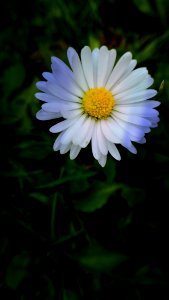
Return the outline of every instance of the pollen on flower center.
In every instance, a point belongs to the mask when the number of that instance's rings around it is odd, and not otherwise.
[[[109,90],[106,89],[101,87],[102,88],[93,88],[88,90],[85,94],[82,100],[82,106],[86,114],[97,119],[105,119],[109,117],[115,104],[115,100],[112,94]]]

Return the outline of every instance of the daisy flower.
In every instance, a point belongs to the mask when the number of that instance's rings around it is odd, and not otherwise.
[[[153,84],[153,79],[148,73],[147,68],[143,67],[135,69],[137,62],[132,56],[131,52],[126,52],[115,65],[116,57],[116,49],[108,50],[106,46],[103,46],[99,49],[97,48],[92,51],[87,45],[81,51],[80,58],[73,48],[68,48],[67,54],[70,68],[62,61],[56,57],[51,58],[52,63],[51,65],[52,73],[44,72],[42,76],[46,79],[37,83],[37,88],[42,91],[35,94],[36,98],[45,102],[36,116],[40,120],[47,120],[61,118],[55,125],[50,128],[50,132],[59,134],[53,146],[54,150],[63,154],[70,151],[70,159],[75,159],[79,153],[81,149],[87,147],[90,142],[94,158],[98,161],[101,166],[105,166],[108,152],[118,161],[121,157],[116,145],[120,144],[134,154],[137,152],[132,142],[145,143],[145,133],[150,132],[150,128],[156,127],[159,120],[158,112],[155,108],[161,103],[150,99],[156,95],[156,90],[148,88]]]

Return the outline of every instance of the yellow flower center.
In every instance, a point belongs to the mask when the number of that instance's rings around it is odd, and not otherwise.
[[[90,89],[85,93],[83,98],[82,101],[82,106],[85,112],[85,113],[94,118],[99,119],[104,119],[108,118],[111,114],[113,108],[115,104],[115,100],[111,92],[102,87],[100,88],[94,88]]]

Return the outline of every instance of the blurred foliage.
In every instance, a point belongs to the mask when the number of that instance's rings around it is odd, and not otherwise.
[[[2,75],[0,79],[1,93],[1,126],[2,132],[1,155],[0,250],[0,299],[14,298],[20,300],[39,299],[43,300],[112,299],[169,299],[168,284],[169,280],[168,271],[168,237],[169,227],[168,223],[169,171],[169,62],[168,58],[169,48],[169,2],[165,0],[104,0],[76,1],[70,0],[38,0],[25,2],[8,0],[1,7],[0,15],[1,25],[0,42],[1,46],[0,59]],[[96,48],[103,44],[117,48],[118,56],[127,51],[131,51],[139,66],[146,65],[155,80],[154,86],[159,92],[156,98],[161,101],[159,126],[149,134],[145,145],[137,145],[138,154],[134,156],[121,147],[122,161],[118,163],[109,157],[106,167],[103,169],[93,160],[90,149],[84,149],[75,161],[70,161],[68,155],[61,155],[53,152],[52,147],[55,137],[47,131],[51,122],[38,122],[34,116],[41,106],[34,97],[36,90],[35,83],[42,78],[40,73],[50,69],[50,56],[55,55],[67,62],[66,51],[69,46],[73,46],[79,51],[85,44]]]

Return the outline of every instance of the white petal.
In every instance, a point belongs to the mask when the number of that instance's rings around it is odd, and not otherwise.
[[[157,91],[152,89],[147,89],[149,90],[138,91],[140,92],[133,92],[132,94],[131,90],[118,94],[115,96],[115,100],[117,104],[128,104],[132,103],[141,102],[147,99],[149,99],[153,97],[157,94]]]
[[[74,76],[73,72],[60,60],[57,58],[52,58],[52,70],[55,77],[56,83],[63,88],[72,94],[76,96],[81,97],[83,96],[83,92],[82,90],[76,82]]]
[[[64,109],[61,109],[61,113],[63,117],[67,119],[72,119],[73,117],[73,119],[77,117],[80,117],[82,115],[82,111],[79,109],[70,110],[66,109],[62,108]]]
[[[107,140],[104,135],[101,128],[101,121],[99,122],[97,122],[96,131],[97,129],[97,134],[98,146],[100,151],[103,155],[107,155],[108,151],[107,142]]]
[[[71,143],[67,144],[61,144],[60,147],[60,154],[64,154],[68,152],[69,151],[71,147]]]
[[[109,51],[109,55],[107,69],[106,75],[103,83],[103,86],[105,86],[114,66],[116,58],[116,51],[117,50],[113,49]]]
[[[56,133],[60,132],[68,128],[75,122],[76,122],[76,119],[73,119],[69,120],[65,120],[61,122],[60,122],[57,124],[53,126],[49,129],[51,131],[49,132]]]
[[[130,52],[126,52],[119,60],[115,67],[114,68],[107,82],[105,87],[108,89],[111,89],[113,86],[120,78],[126,71],[126,70],[128,67],[132,58],[132,56]]]
[[[36,83],[36,87],[40,90],[46,93],[49,93],[47,86],[46,81],[40,81]]]
[[[63,131],[62,133],[60,133],[55,141],[54,146],[53,144],[53,149],[54,151],[58,151],[60,149],[61,145],[61,139],[64,133]]]
[[[72,65],[71,63],[72,68],[75,78],[75,79],[78,84],[83,90],[84,91],[88,90],[88,88],[89,88],[86,80],[84,74],[83,70],[78,54],[75,52],[72,58]]]
[[[136,148],[133,146],[130,140],[129,135],[126,131],[121,128],[115,120],[109,118],[107,121],[108,121],[108,124],[112,132],[112,133],[117,135],[119,139],[119,141],[121,144],[122,145],[130,151],[130,152],[135,153],[137,152]]]
[[[42,109],[47,112],[55,113],[60,112],[63,107],[64,106],[60,103],[59,103],[55,102],[57,103],[51,102],[50,103],[46,103],[42,105]]]
[[[132,142],[128,147],[128,145],[126,146],[124,144],[124,148],[125,146],[130,152],[134,154],[137,154],[137,149],[133,146]]]
[[[78,96],[77,96],[66,90],[62,87],[57,84],[57,82],[53,83],[49,82],[47,82],[47,87],[50,92],[57,97],[58,97],[64,100],[68,101],[79,102],[81,101]],[[66,81],[65,84],[66,86]]]
[[[105,155],[101,154],[100,158],[98,160],[99,164],[103,167],[105,166],[107,159],[107,155]]]
[[[121,91],[120,94],[125,93],[130,94],[128,93],[133,94],[134,94],[142,91],[147,89],[148,88],[152,85],[154,81],[152,77],[151,77],[148,73],[142,81],[141,79],[139,83],[138,81],[138,84],[124,91]],[[136,71],[135,69],[133,72]],[[119,93],[116,94],[119,95]]]
[[[63,101],[57,97],[53,95],[51,95],[44,93],[38,92],[40,93],[36,93],[35,96],[37,99],[47,102],[55,102],[60,101],[58,102]]]
[[[115,111],[113,111],[113,117],[114,115],[118,118],[124,121],[132,123],[138,125],[148,127],[150,127],[151,123],[150,121],[146,119],[139,116],[132,115],[128,115]]]
[[[70,69],[62,60],[57,57],[53,57],[55,56],[51,57],[52,65],[52,69],[54,73],[58,74],[58,71],[67,75],[68,75],[68,77],[74,78],[74,74],[73,73]]]
[[[92,52],[93,69],[93,75],[94,87],[97,87],[97,73],[98,65],[99,49],[97,48],[95,48]]]
[[[88,127],[89,125],[88,131],[86,128],[86,133],[83,140],[81,141],[80,146],[83,148],[87,147],[87,146],[90,142],[92,137],[94,128],[95,126],[95,122],[92,118],[88,118]]]
[[[113,157],[117,160],[121,160],[121,157],[119,152],[117,148],[114,143],[108,142],[108,150]]]
[[[57,113],[50,112],[46,112],[42,109],[36,113],[36,118],[39,120],[43,120],[41,121],[45,120],[49,120],[54,119],[60,117],[61,117],[61,115]]]
[[[81,105],[80,104],[75,102],[69,102],[71,101],[67,102],[62,102],[64,108],[71,110],[78,109],[80,110],[81,109]]]
[[[143,138],[137,141],[137,143],[143,144],[146,143],[146,140],[144,136]]]
[[[153,84],[154,80],[148,73],[145,77],[146,78],[141,81],[140,82],[140,83],[134,88],[138,91],[149,88],[152,84]]]
[[[67,144],[71,142],[72,142],[73,136],[77,134],[78,131],[78,135],[80,130],[81,130],[81,126],[84,120],[85,116],[86,115],[81,115],[83,116],[80,116],[74,124],[66,130],[65,130],[61,140],[62,145],[63,144]]]
[[[153,118],[151,117],[147,117],[147,121],[148,119],[151,123],[150,127],[153,128],[157,127],[157,124],[160,120],[158,116],[154,117]]]
[[[137,115],[143,117],[148,117],[157,116],[159,114],[157,110],[149,108],[150,107],[146,107],[146,105],[135,106],[133,105],[123,105],[125,106],[120,105],[117,105],[114,107],[114,111],[117,111],[124,114],[131,115]]]
[[[144,137],[144,134],[141,138],[135,137],[137,136],[132,135],[131,131],[129,134],[128,132],[130,140],[134,142],[141,143],[143,143],[139,141],[143,141]]]
[[[141,105],[143,104],[148,108],[154,108],[160,105],[161,103],[158,101],[150,100],[146,100],[148,101],[145,101],[134,104],[136,107],[138,104],[138,107],[140,103]]]
[[[63,135],[61,139],[61,143],[67,145],[65,144],[70,144],[72,142],[72,138],[75,133],[77,129],[78,128],[74,128],[74,126],[69,127],[67,130],[66,129],[63,133]]]
[[[109,52],[107,48],[108,47],[102,46],[100,49],[98,56],[98,61],[97,78],[97,87],[101,87],[105,85],[104,84],[108,68],[109,56]]]
[[[107,118],[107,123],[109,127],[111,130],[112,134],[116,135],[118,137],[119,141],[122,145],[124,144],[126,145],[130,143],[129,138],[127,134],[125,132],[118,124],[114,119],[110,118],[108,120]]]
[[[152,123],[151,126],[151,128],[156,128],[158,125],[158,123]]]
[[[69,62],[70,65],[73,70],[72,65],[72,59],[75,53],[76,55],[77,53],[75,49],[73,49],[75,48],[69,47],[67,51],[67,55]]]
[[[43,72],[42,74],[45,79],[49,81],[53,81],[55,79],[53,74],[49,72]]]
[[[148,72],[146,68],[140,68],[131,72],[123,81],[116,85],[112,88],[113,95],[117,95],[116,94],[132,88],[132,87],[136,87],[140,82],[141,81],[144,79]]]
[[[81,147],[76,145],[72,144],[70,150],[70,158],[71,160],[75,159],[78,155],[81,149]]]
[[[127,148],[131,153],[136,154],[137,154],[137,150],[131,142],[130,145],[124,145],[126,144],[122,145]]]
[[[139,84],[135,87],[135,91],[141,91],[141,90],[149,88],[154,82],[154,80],[148,73],[143,80],[141,80]]]
[[[74,135],[72,139],[72,143],[75,145],[79,145],[80,146],[79,140],[81,140],[81,136],[83,132],[83,127],[88,118],[84,113],[81,117],[81,122],[79,123],[79,127],[77,131],[76,135]]]
[[[81,146],[81,143],[82,145],[84,139],[87,134],[88,130],[90,130],[90,126],[91,122],[90,123],[90,118],[88,118],[88,117],[84,115],[84,120],[82,124],[81,123],[81,128],[79,134],[74,135],[73,139],[72,140],[73,144]]]
[[[90,48],[87,46],[85,46],[81,51],[81,57],[82,65],[85,77],[89,87],[92,88],[94,88],[94,84],[93,71],[93,67],[92,54]]]
[[[120,143],[119,138],[118,139],[117,135],[114,135],[111,130],[108,124],[108,121],[106,120],[102,120],[101,123],[101,128],[102,132],[107,140],[114,143]]]
[[[144,101],[146,100],[142,101],[137,101],[135,104],[134,102],[132,103],[129,102],[128,104],[128,100],[126,103],[120,103],[118,102],[114,107],[115,111],[117,107],[137,107],[135,108],[139,107],[143,107],[143,106],[147,108],[154,108],[160,105],[161,103],[159,101],[149,100]]]
[[[128,76],[136,66],[137,62],[134,58],[129,64],[127,69],[126,70],[126,71],[120,78],[116,84],[118,84],[124,80],[124,79],[128,77]]]
[[[45,102],[61,104],[66,105],[71,105],[69,106],[73,105],[74,109],[75,107],[78,108],[82,106],[79,103],[80,100],[78,98],[78,101],[72,101],[71,99],[75,100],[73,95],[72,99],[70,96],[69,99],[70,100],[64,99],[62,99],[54,95],[43,93],[36,93],[35,96],[36,98]]]
[[[143,137],[145,133],[146,133],[150,132],[150,128],[148,127],[139,126],[128,122],[126,122],[118,118],[117,119],[114,115],[114,118],[119,125],[120,126],[129,133],[136,137],[138,138],[136,139],[139,139]]]
[[[97,135],[97,130],[96,126],[97,128],[97,122],[94,127],[92,138],[91,143],[92,141],[92,151],[93,155],[96,160],[100,160],[99,159],[101,155],[98,144]]]
[[[68,102],[70,103],[64,102],[52,102],[48,103],[44,103],[42,106],[43,110],[49,112],[59,112],[63,115],[62,116],[66,114],[66,111],[68,115],[70,118],[71,112],[75,117],[76,113],[77,115],[81,113],[81,112],[77,103]]]

